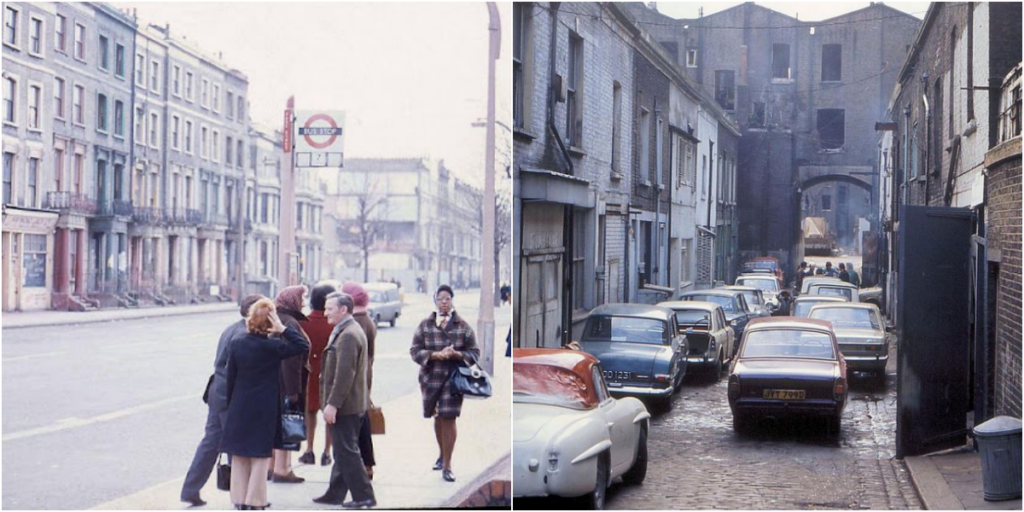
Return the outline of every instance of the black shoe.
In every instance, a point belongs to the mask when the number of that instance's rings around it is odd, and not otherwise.
[[[455,478],[451,470],[444,470],[443,473],[443,479],[448,482],[455,482]]]
[[[436,461],[433,467],[433,471],[438,471],[443,469],[443,461],[441,457],[439,457]]]
[[[294,472],[290,472],[285,475],[272,474],[272,482],[277,483],[301,483],[305,481],[305,479],[294,474]]]
[[[201,499],[199,495],[194,496],[186,498],[182,498],[181,501],[188,503],[193,507],[198,507],[203,506],[207,504],[207,502]]]
[[[371,508],[376,506],[377,502],[373,498],[361,501],[352,501],[343,503],[341,507],[353,509],[362,508]]]
[[[329,454],[325,453],[323,453],[321,457],[320,462],[321,466],[328,466],[332,464],[332,458]]]
[[[343,500],[339,500],[332,498],[325,494],[325,495],[311,499],[315,503],[329,505],[343,505]]]
[[[304,464],[315,464],[315,455],[310,451],[303,454],[298,458],[298,462]]]

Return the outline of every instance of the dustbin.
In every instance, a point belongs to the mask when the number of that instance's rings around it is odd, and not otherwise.
[[[984,493],[984,500],[995,501],[1018,499],[1022,496],[1022,423],[1020,419],[1007,416],[997,416],[975,427],[974,432],[981,457]]]

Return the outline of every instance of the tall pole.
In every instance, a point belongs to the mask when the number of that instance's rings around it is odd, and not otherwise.
[[[293,144],[294,96],[290,96],[287,101],[284,121],[282,146],[284,161],[284,166],[281,178],[281,206],[279,240],[278,277],[279,289],[294,284],[291,268],[295,245],[295,224],[296,220],[295,195],[295,170],[293,154]]]
[[[494,365],[494,292],[491,285],[495,271],[493,258],[495,243],[495,181],[494,177],[495,155],[495,66],[500,54],[500,42],[501,34],[499,13],[495,2],[487,2],[489,17],[489,29],[490,33],[488,67],[488,107],[486,133],[485,179],[483,206],[482,274],[481,278],[477,334],[481,342],[482,352],[481,364],[488,373],[493,373]]]

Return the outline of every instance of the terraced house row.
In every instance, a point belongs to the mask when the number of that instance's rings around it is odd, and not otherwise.
[[[280,174],[282,154],[279,134],[254,128],[248,117],[248,78],[241,72],[172,33],[169,26],[141,25],[134,15],[102,3],[4,3],[3,38],[3,310],[80,309],[108,306],[130,306],[140,302],[175,303],[225,298],[238,292],[241,271],[245,288],[264,290],[276,284],[276,220],[280,215]],[[310,219],[299,229],[304,251],[296,258],[302,278],[316,280],[322,243],[318,221],[322,205],[319,185],[309,178],[297,180],[309,190],[298,190],[297,214]],[[244,248],[249,268],[238,267],[239,241],[253,238]]]

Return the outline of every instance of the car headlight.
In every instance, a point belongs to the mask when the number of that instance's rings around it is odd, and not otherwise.
[[[728,397],[731,399],[735,399],[739,398],[740,394],[740,386],[739,379],[737,375],[734,374],[729,377],[728,386]]]
[[[550,452],[548,462],[549,460],[549,464],[548,471],[551,472],[556,472],[558,469],[558,464],[559,454],[556,452]]]

